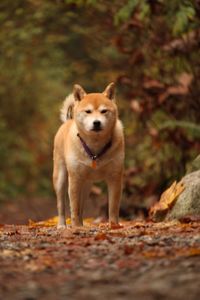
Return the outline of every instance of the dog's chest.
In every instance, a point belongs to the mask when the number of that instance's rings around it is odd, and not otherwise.
[[[97,180],[101,180],[105,178],[108,170],[107,164],[108,165],[112,164],[112,158],[104,157],[96,160],[94,164],[91,158],[87,157],[83,152],[82,155],[76,155],[76,153],[70,153],[67,157],[66,161],[67,169],[77,173],[77,175],[82,175],[83,177],[86,176],[88,180],[89,179],[93,181]]]

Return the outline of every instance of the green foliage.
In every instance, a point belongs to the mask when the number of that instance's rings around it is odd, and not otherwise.
[[[173,34],[175,35],[179,35],[187,31],[190,27],[191,22],[193,21],[195,16],[195,12],[194,5],[192,1],[179,1],[177,9],[177,13],[175,15],[175,21],[173,27]]]
[[[146,21],[146,18],[149,17],[150,13],[150,7],[147,1],[145,0],[130,0],[125,2],[127,3],[121,7],[114,17],[114,21],[115,25],[118,25],[126,21],[133,15],[134,11],[138,10],[139,12],[138,18],[142,20],[142,21]]]
[[[114,20],[116,25],[119,25],[120,23],[125,21],[130,18],[134,10],[138,5],[139,4],[139,0],[128,0],[126,4],[121,7],[115,16]]]
[[[170,129],[181,128],[185,129],[188,135],[193,139],[195,139],[200,138],[200,126],[197,124],[191,122],[183,121],[166,121],[160,126],[160,130],[164,130],[170,128]]]

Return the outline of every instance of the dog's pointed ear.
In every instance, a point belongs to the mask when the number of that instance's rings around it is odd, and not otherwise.
[[[114,100],[115,96],[115,83],[113,82],[109,84],[104,91],[103,94],[104,95],[109,99],[112,100]]]
[[[73,88],[73,92],[74,98],[76,101],[81,101],[86,94],[85,90],[79,85],[77,84],[75,84]]]

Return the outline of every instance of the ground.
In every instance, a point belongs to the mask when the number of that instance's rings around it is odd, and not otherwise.
[[[94,299],[98,300],[107,299],[139,299],[143,300],[154,299],[199,299],[200,291],[200,222],[186,217],[185,221],[154,223],[150,221],[121,221],[122,228],[109,227],[107,223],[94,224],[92,220],[86,220],[83,228],[73,229],[69,227],[63,230],[57,230],[55,226],[46,226],[33,223],[29,225],[1,225],[0,232],[0,299],[10,300],[17,299],[46,299],[50,300],[57,299]]]

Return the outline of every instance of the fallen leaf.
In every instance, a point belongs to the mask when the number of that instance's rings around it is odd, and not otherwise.
[[[123,227],[123,226],[117,223],[112,222],[111,221],[109,225],[110,229],[115,229],[113,230],[118,229],[124,228]]]
[[[93,224],[94,220],[94,218],[87,218],[83,220],[83,224],[85,225],[89,225]]]
[[[125,259],[121,259],[116,262],[117,267],[120,269],[131,269],[138,268],[140,266],[141,262],[137,260],[133,259],[129,260],[131,259],[129,258]]]
[[[97,241],[105,240],[109,238],[108,237],[105,232],[101,232],[97,234],[96,234],[94,239]]]
[[[42,221],[37,222],[33,221],[30,218],[29,221],[29,227],[52,227],[57,225],[58,221],[58,217],[56,216],[54,217],[53,217],[49,219]],[[84,225],[87,225],[85,226],[91,225],[94,221],[94,219],[92,218],[87,218],[83,220]],[[71,224],[71,220],[70,218],[66,218],[66,224],[69,225]]]
[[[5,249],[4,248],[2,252],[0,252],[0,256],[3,257],[16,257],[14,256],[19,255],[15,250]]]
[[[132,254],[134,249],[133,246],[132,246],[125,244],[124,247],[124,253],[125,255],[129,255]]]
[[[200,256],[200,248],[191,248],[189,251],[189,255],[192,256]]]
[[[181,181],[177,183],[176,181],[162,194],[159,202],[153,205],[150,210],[150,217],[154,218],[153,217],[159,212],[162,216],[162,214],[165,215],[169,209],[173,206],[178,197],[183,191],[185,188],[185,187],[182,181]]]
[[[187,248],[177,249],[176,254],[176,255],[180,257],[181,256],[185,257],[196,256],[200,256],[200,248],[198,247],[199,248],[193,247],[189,248]]]
[[[58,217],[56,216],[54,217],[53,217],[49,219],[42,221],[37,222],[33,221],[30,218],[29,220],[29,224],[27,224],[31,227],[49,227],[56,226],[58,222]],[[69,224],[67,225],[71,224],[71,219],[69,218],[66,219],[66,224]]]

